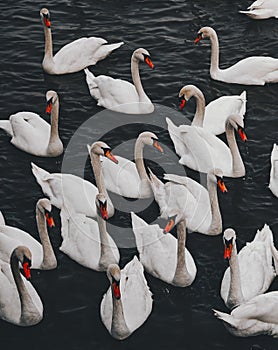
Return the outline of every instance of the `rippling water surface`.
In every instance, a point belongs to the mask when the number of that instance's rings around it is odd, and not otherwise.
[[[245,242],[252,239],[257,229],[262,227],[265,222],[271,226],[278,246],[278,201],[268,189],[270,165],[270,154],[273,143],[278,141],[277,124],[277,84],[263,86],[241,86],[212,81],[209,76],[210,46],[208,41],[203,41],[197,46],[192,45],[198,30],[203,26],[212,26],[218,31],[221,52],[220,61],[224,68],[249,55],[267,55],[277,57],[278,28],[276,20],[253,21],[239,14],[237,10],[246,8],[250,2],[221,0],[201,1],[84,1],[49,1],[45,3],[23,0],[19,2],[9,1],[0,4],[1,29],[1,54],[0,117],[5,120],[9,115],[18,111],[29,110],[44,115],[45,103],[45,92],[50,89],[56,90],[60,98],[60,135],[66,147],[79,127],[91,117],[96,120],[95,127],[91,130],[91,140],[84,127],[84,140],[90,143],[100,136],[112,146],[117,147],[124,153],[134,144],[134,139],[139,132],[149,128],[158,134],[162,145],[169,150],[161,168],[160,154],[151,152],[152,165],[161,173],[174,162],[169,155],[174,150],[165,127],[165,116],[170,115],[161,106],[172,108],[172,117],[183,118],[178,111],[178,91],[184,84],[195,84],[204,91],[207,103],[221,95],[240,94],[245,88],[248,100],[245,123],[248,137],[248,147],[240,143],[240,148],[247,172],[245,179],[227,179],[227,185],[231,191],[220,198],[224,227],[234,227],[238,233],[238,246],[242,247]],[[277,341],[265,336],[244,339],[231,336],[220,321],[214,318],[211,308],[226,310],[219,294],[220,283],[226,264],[223,260],[222,238],[190,234],[187,243],[198,267],[198,274],[193,286],[184,289],[174,288],[147,275],[154,300],[153,311],[146,323],[124,342],[118,342],[112,339],[103,326],[99,316],[99,305],[103,294],[109,286],[105,274],[91,271],[81,267],[59,251],[61,241],[58,209],[53,211],[58,226],[50,233],[58,260],[58,270],[46,272],[32,272],[33,283],[44,301],[44,319],[38,326],[22,329],[0,321],[1,348],[22,349],[39,347],[43,349],[150,349],[250,349],[251,345],[258,344],[267,350],[277,349]],[[148,116],[142,116],[137,123],[101,134],[102,129],[97,122],[96,113],[102,111],[89,94],[83,72],[65,76],[48,76],[44,74],[41,65],[44,47],[44,37],[39,11],[42,6],[47,6],[51,12],[52,28],[55,52],[63,45],[81,36],[102,36],[110,42],[124,41],[125,45],[91,69],[96,75],[103,74],[130,80],[130,57],[133,50],[141,46],[149,50],[156,68],[153,72],[146,66],[141,66],[141,75],[145,90],[157,106],[157,110],[161,115],[161,125],[148,126],[151,122]],[[43,195],[30,170],[31,161],[52,172],[60,172],[63,158],[37,158],[20,151],[9,144],[9,137],[1,130],[0,145],[0,195],[0,206],[8,224],[23,228],[37,237],[34,214],[35,203]],[[130,231],[129,246],[121,249],[121,266],[125,265],[137,251],[131,243],[134,237]],[[120,209],[113,221],[118,227],[130,227],[130,217]],[[144,218],[150,222],[159,212],[154,203],[143,211]],[[184,114],[191,119],[196,106],[193,100],[187,104]],[[77,159],[87,151],[77,144],[76,153],[68,156]],[[93,181],[88,161],[84,177]],[[271,290],[277,290],[277,281],[271,286]]]

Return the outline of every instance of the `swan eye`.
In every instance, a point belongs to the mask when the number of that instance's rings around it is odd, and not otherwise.
[[[202,33],[198,33],[196,39],[194,40],[194,44],[196,44],[203,38],[203,34]]]
[[[107,203],[106,199],[104,203],[99,200],[99,208],[102,219],[107,220],[108,218]]]
[[[159,143],[156,139],[152,139],[153,141],[153,146],[157,149],[162,153],[163,153],[163,149]]]
[[[24,255],[23,260],[22,266],[23,268],[23,273],[26,279],[29,280],[30,280],[31,276],[31,273],[30,268],[32,264],[31,265],[31,260]]]
[[[238,132],[240,137],[243,142],[246,142],[247,141],[247,137],[245,132],[244,129],[245,128],[241,128],[243,127],[238,126]]]
[[[154,69],[154,64],[153,64],[150,56],[143,54],[144,58],[144,62],[152,69]]]
[[[180,104],[179,107],[181,111],[183,108],[184,108],[187,101],[184,97],[181,97],[180,100]]]
[[[228,192],[228,191],[222,178],[218,177],[217,178],[217,184],[222,192],[222,193],[227,192]]]
[[[228,241],[225,237],[224,240],[225,247],[224,252],[224,259],[230,259],[231,257],[233,245],[233,237],[229,240]]]
[[[51,113],[51,112],[53,105],[53,97],[51,97],[47,102],[46,110],[46,114],[50,115]]]
[[[118,164],[118,160],[117,159],[112,153],[110,148],[102,148],[104,152],[104,156],[111,160],[112,161],[116,164]]]
[[[45,212],[45,216],[46,218],[47,224],[50,228],[55,227],[55,224],[54,219],[52,213],[46,210]]]
[[[49,19],[49,15],[47,14],[43,14],[43,20],[46,27],[49,28],[51,27],[51,23]]]

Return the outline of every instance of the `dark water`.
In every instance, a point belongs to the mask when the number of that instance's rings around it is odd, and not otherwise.
[[[277,125],[277,84],[253,87],[233,85],[212,81],[209,77],[209,42],[203,42],[196,47],[193,42],[197,32],[202,26],[212,26],[217,30],[220,39],[222,68],[248,55],[267,55],[277,57],[278,28],[276,20],[252,21],[237,12],[248,4],[241,1],[125,1],[53,1],[43,2],[23,0],[19,2],[5,1],[0,4],[1,30],[1,58],[0,115],[3,120],[16,111],[28,110],[43,114],[45,107],[45,92],[49,89],[55,89],[60,95],[60,135],[66,147],[73,135],[82,124],[101,110],[89,95],[83,72],[61,77],[46,76],[41,69],[44,44],[43,30],[39,15],[40,7],[47,6],[51,12],[52,26],[55,52],[63,45],[79,37],[92,35],[104,37],[110,42],[124,41],[125,45],[92,69],[96,75],[103,74],[130,80],[130,55],[135,48],[144,47],[150,51],[156,69],[152,72],[146,67],[141,67],[141,76],[146,91],[153,101],[157,104],[177,109],[177,93],[184,84],[195,84],[204,91],[207,102],[226,94],[239,94],[246,88],[248,100],[246,119],[246,131],[249,139],[247,147],[240,143],[240,149],[246,165],[247,174],[245,179],[228,179],[229,194],[220,197],[224,227],[234,227],[238,233],[238,243],[239,247],[252,238],[257,230],[266,222],[271,226],[278,245],[278,201],[267,188],[270,168],[270,153],[274,142],[278,140]],[[221,237],[210,237],[194,234],[189,235],[187,244],[195,259],[198,269],[198,275],[193,285],[185,290],[171,287],[149,276],[147,278],[154,297],[153,311],[146,323],[124,342],[118,342],[112,339],[102,324],[99,315],[99,303],[109,284],[105,274],[94,272],[81,267],[59,252],[60,239],[59,212],[54,210],[57,226],[50,234],[58,259],[58,268],[54,271],[32,273],[34,285],[44,301],[44,318],[40,325],[24,329],[0,321],[0,348],[23,349],[39,347],[43,349],[138,349],[142,348],[206,350],[215,349],[249,349],[254,344],[258,344],[267,350],[277,349],[277,341],[265,336],[244,339],[231,336],[220,321],[214,318],[211,309],[226,310],[218,292],[225,265]],[[33,157],[14,148],[5,134],[1,131],[0,145],[1,193],[0,206],[9,224],[23,228],[37,237],[34,215],[35,202],[43,195],[31,173],[30,166],[31,161],[52,172],[60,172],[63,157],[49,159]],[[161,125],[149,126],[150,121],[146,115],[137,123],[104,133],[98,123],[91,131],[91,140],[85,135],[86,142],[92,142],[101,137],[114,147],[121,145],[123,141],[133,140],[138,133],[149,128],[157,133],[163,146],[174,150],[165,128],[165,116],[162,110]],[[121,249],[121,267],[130,260],[136,251],[131,238],[126,248]],[[130,227],[129,216],[122,211],[113,219],[114,224],[121,227]],[[155,151],[151,156],[154,168],[161,174],[167,167],[168,158],[161,163]],[[153,204],[142,211],[144,218],[150,222],[157,214],[157,207]],[[189,118],[193,115],[195,107],[194,101],[189,101],[185,113]],[[85,177],[93,181],[88,161],[85,170]],[[81,156],[78,149],[70,157],[77,159]],[[271,286],[271,290],[277,290],[277,281]]]

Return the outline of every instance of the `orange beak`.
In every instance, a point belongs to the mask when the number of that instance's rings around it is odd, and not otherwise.
[[[47,28],[50,28],[51,27],[51,23],[48,17],[44,17],[44,23]]]
[[[107,205],[102,203],[101,201],[100,204],[100,211],[102,219],[107,220],[108,220],[108,216]]]
[[[119,282],[113,282],[112,285],[113,294],[116,299],[120,299],[121,297],[120,289],[119,284]]]
[[[228,243],[230,244],[227,246],[225,246],[224,253],[224,259],[229,259],[231,258],[232,248],[232,246],[233,248],[232,243]]]
[[[222,179],[218,179],[217,183],[222,193],[227,192],[228,192],[228,191],[223,180]]]
[[[165,233],[169,233],[174,226],[175,222],[173,218],[171,218],[167,223],[163,231]]]
[[[150,57],[146,57],[145,59],[145,63],[152,69],[154,69],[154,65],[151,60]]]
[[[179,108],[180,108],[181,111],[185,106],[186,102],[187,102],[185,98],[182,98],[180,104]]]
[[[111,152],[110,150],[106,150],[105,155],[104,153],[105,157],[106,157],[108,158],[115,163],[118,164],[118,160],[116,158]]]
[[[241,127],[239,127],[238,130],[238,132],[242,141],[244,142],[247,141],[247,137],[243,128]]]
[[[194,39],[194,44],[196,44],[202,39],[202,35],[203,34],[199,33],[198,34],[195,40]]]
[[[153,142],[153,146],[157,149],[162,153],[163,153],[163,149],[157,140],[154,140]]]
[[[27,280],[30,280],[31,278],[31,274],[29,264],[28,262],[24,262],[22,265],[23,267],[24,275]]]
[[[53,217],[50,213],[45,213],[45,217],[46,217],[47,224],[50,228],[55,227],[55,223]]]
[[[46,114],[50,115],[52,110],[53,105],[51,100],[50,99],[47,103],[46,110],[45,109]]]

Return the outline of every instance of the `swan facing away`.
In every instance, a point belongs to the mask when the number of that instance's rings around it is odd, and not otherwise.
[[[228,259],[230,267],[225,272],[222,280],[220,294],[225,303],[228,308],[233,308],[249,300],[255,296],[263,293],[268,290],[270,285],[277,273],[273,267],[272,262],[274,258],[275,267],[276,269],[278,264],[277,255],[278,255],[273,243],[273,236],[269,226],[265,224],[262,230],[258,230],[253,241],[247,244],[237,254],[236,239],[236,235],[234,229],[226,229],[223,236],[225,250],[224,251],[224,258]]]
[[[159,143],[156,134],[149,132],[142,132],[138,137],[135,144],[134,155],[135,163],[125,158],[117,156],[118,164],[111,162],[104,158],[102,164],[102,170],[105,187],[110,191],[129,198],[148,198],[153,196],[150,181],[145,168],[143,157],[143,150],[145,145],[153,146],[161,152],[163,152],[162,148]]]
[[[166,120],[170,136],[174,144],[176,153],[181,157],[179,163],[197,171],[208,173],[213,170],[215,172],[217,168],[222,171],[223,176],[234,177],[241,177],[245,175],[245,168],[235,139],[234,130],[238,131],[240,136],[243,141],[246,141],[247,139],[244,129],[243,117],[238,115],[233,115],[228,118],[225,125],[226,136],[229,147],[217,137],[210,132],[201,127],[185,125],[176,126],[168,117]]]
[[[278,337],[278,291],[268,292],[268,293],[256,296],[237,307],[229,314],[214,310],[214,315],[219,319],[223,321],[225,326],[231,334],[241,337],[258,336],[256,335],[264,334],[272,336],[276,338]]]
[[[32,112],[19,112],[10,116],[8,120],[0,120],[0,128],[4,129],[12,138],[11,143],[18,148],[26,152],[37,156],[48,157],[56,157],[63,153],[63,145],[59,137],[58,129],[59,107],[59,102],[58,95],[55,91],[49,90],[46,94],[47,106],[46,113],[51,116],[51,125],[44,120],[39,115]]]
[[[212,79],[229,83],[233,83],[249,85],[265,85],[265,83],[278,82],[278,59],[270,57],[256,56],[249,57],[241,60],[229,68],[223,69],[219,69],[219,44],[217,35],[214,29],[210,27],[204,27],[199,30],[198,35],[194,42],[195,44],[204,38],[209,38],[211,42],[211,59],[210,74]]]
[[[108,331],[115,339],[122,340],[128,337],[138,328],[144,323],[151,313],[153,301],[151,292],[145,278],[142,265],[136,256],[121,270],[117,264],[111,264],[107,270],[107,276],[110,283],[110,287],[104,295],[100,307],[100,312],[102,321]]]
[[[277,197],[278,197],[278,146],[275,144],[274,143],[271,155],[271,167],[269,184],[269,188],[273,194]]]
[[[238,11],[241,13],[245,14],[250,17],[254,19],[265,19],[273,17],[278,18],[278,4],[276,0],[257,0],[248,7],[248,11]]]
[[[0,318],[18,326],[30,326],[35,325],[41,321],[43,317],[43,305],[41,300],[35,289],[29,281],[31,276],[30,273],[30,269],[32,262],[32,256],[30,250],[23,246],[19,246],[12,252],[9,263],[0,260]],[[26,280],[22,278],[19,269],[19,262],[23,268],[23,273]]]
[[[239,95],[226,96],[222,96],[212,101],[205,107],[205,97],[200,89],[193,85],[186,85],[181,89],[179,93],[179,97],[181,98],[180,109],[183,109],[188,100],[193,96],[195,97],[196,101],[196,112],[191,124],[193,126],[199,126],[209,131],[215,135],[221,134],[225,132],[225,124],[228,118],[232,115],[239,115],[243,117],[246,111],[246,91],[244,91]]]
[[[153,225],[149,225],[142,219],[132,212],[131,214],[133,231],[135,235],[137,248],[140,256],[140,260],[146,271],[155,277],[160,279],[165,282],[180,287],[186,287],[192,284],[196,277],[197,269],[194,260],[192,256],[185,246],[186,236],[185,220],[179,222],[177,226],[177,239],[172,235],[163,231],[157,224]]]
[[[85,69],[86,79],[91,96],[97,100],[99,106],[118,112],[133,114],[148,114],[154,112],[154,106],[144,91],[140,78],[139,71],[139,62],[145,62],[150,68],[154,68],[149,52],[143,48],[139,48],[133,52],[131,59],[131,72],[134,85],[126,81],[119,79],[114,79],[108,76],[102,75],[96,77],[87,69]]]
[[[50,227],[54,226],[54,221],[51,212],[52,207],[50,201],[46,197],[38,200],[36,207],[36,218],[37,226],[41,243],[40,243],[28,233],[18,228],[6,225],[6,223],[0,224],[0,259],[8,263],[13,250],[18,246],[22,245],[26,246],[32,253],[32,268],[36,269],[47,270],[55,269],[57,266],[57,262],[49,237],[47,230],[47,225]]]
[[[102,38],[92,37],[86,38],[86,37],[78,39],[64,46],[53,56],[53,50],[50,17],[50,13],[48,9],[42,8],[40,12],[44,28],[45,40],[45,49],[44,58],[42,62],[42,67],[46,73],[56,75],[78,72],[91,65],[95,65],[99,61],[103,59],[113,51],[121,46],[123,42],[108,45],[106,40]]]

